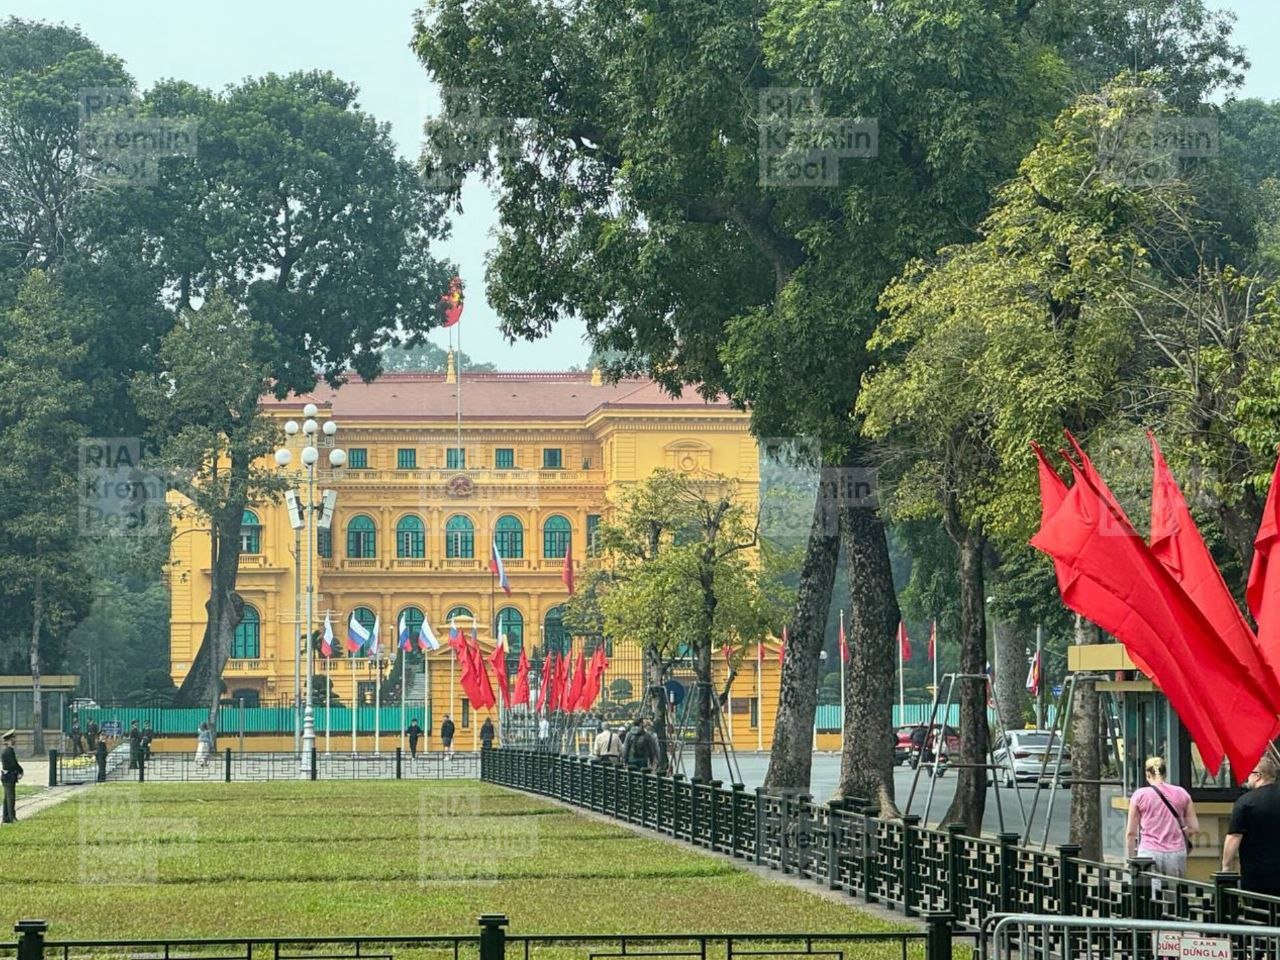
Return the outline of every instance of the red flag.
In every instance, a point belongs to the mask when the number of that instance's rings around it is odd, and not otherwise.
[[[843,610],[841,610],[840,617],[838,639],[838,650],[842,663],[848,663],[850,658],[850,654],[845,632],[844,623]]]
[[[780,667],[784,663],[786,652],[786,648],[788,640],[788,629],[785,624],[782,628],[782,632],[777,656],[777,660]]]
[[[581,705],[581,709],[588,710],[593,706],[601,690],[603,675],[607,669],[608,663],[604,642],[602,639],[594,652],[589,667]]]
[[[566,551],[562,571],[562,581],[566,587],[569,594],[573,596],[574,590],[574,574],[572,552],[572,539],[571,535],[566,545]]]
[[[1278,461],[1274,473],[1254,543],[1254,550],[1246,592],[1248,605],[1258,625],[1257,640],[1260,655],[1276,675],[1280,675],[1280,562],[1272,563],[1271,556],[1280,541],[1280,481],[1280,461]]]
[[[898,637],[900,652],[900,658],[903,663],[910,662],[912,658],[912,649],[905,625],[904,621],[900,620],[898,631]]]
[[[563,654],[558,658],[555,685],[553,692],[555,702],[553,709],[559,708],[562,712],[570,710],[571,706],[568,702],[568,692],[567,685],[570,662],[569,654]]]
[[[1195,523],[1181,490],[1166,464],[1154,435],[1148,433],[1153,455],[1153,485],[1151,511],[1151,551],[1181,586],[1243,668],[1257,678],[1270,703],[1280,704],[1280,682],[1260,652],[1257,639],[1233,598]]]
[[[511,701],[512,705],[527,705],[530,700],[529,671],[530,667],[526,651],[522,645],[518,666],[513,697]]]
[[[722,653],[727,665],[731,663],[732,655],[732,648],[728,643],[722,644]]]
[[[936,619],[931,623],[931,630],[928,642],[927,653],[928,658],[932,663],[936,658]]]
[[[460,277],[455,275],[450,281],[448,291],[439,299],[439,313],[442,321],[440,325],[445,328],[451,327],[459,322],[462,313],[463,305],[462,283]]]
[[[468,646],[468,657],[470,661],[470,672],[475,694],[473,698],[473,704],[478,708],[493,707],[497,703],[479,645],[474,625]]]
[[[489,658],[489,663],[497,680],[503,706],[508,708],[511,704],[511,694],[506,663],[506,651],[505,638],[500,638],[499,642],[495,647]]]
[[[539,692],[535,712],[542,713],[544,706],[548,701],[549,694],[553,685],[555,670],[555,657],[554,652],[544,650],[544,660],[540,679]],[[550,709],[555,709],[553,705]]]
[[[1276,717],[1254,679],[1248,676],[1217,640],[1211,627],[1137,534],[1102,481],[1077,444],[1083,465],[1072,464],[1076,479],[1059,508],[1047,518],[1031,544],[1056,559],[1074,575],[1063,595],[1066,605],[1100,626],[1141,657],[1196,741],[1207,768],[1215,775],[1225,750],[1238,777],[1250,771],[1276,730]],[[1232,716],[1214,723],[1219,704],[1232,704]]]
[[[574,666],[574,671],[568,695],[568,705],[566,709],[570,711],[582,710],[586,708],[582,703],[586,682],[586,666],[584,654],[580,651]]]
[[[757,663],[762,665],[764,657],[764,641],[762,637],[757,644]]]

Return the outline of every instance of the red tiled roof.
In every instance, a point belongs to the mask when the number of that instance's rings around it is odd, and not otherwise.
[[[671,397],[656,383],[643,377],[593,387],[590,373],[464,373],[462,385],[462,416],[468,420],[536,418],[582,419],[599,409],[659,409],[688,411],[733,409],[724,396],[707,403],[693,388],[687,388],[681,397]],[[368,383],[352,373],[349,381],[336,391],[321,383],[309,394],[280,401],[267,397],[262,403],[267,408],[290,412],[310,401],[322,406],[336,419],[453,419],[457,411],[457,383],[446,383],[444,373],[387,373]]]

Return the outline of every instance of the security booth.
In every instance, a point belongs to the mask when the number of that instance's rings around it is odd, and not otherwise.
[[[1103,812],[1104,853],[1119,860],[1125,856],[1125,831],[1130,797],[1136,789],[1146,785],[1144,767],[1147,757],[1160,756],[1166,760],[1168,781],[1186,789],[1192,797],[1201,828],[1188,857],[1188,877],[1206,881],[1220,868],[1222,844],[1228,827],[1232,806],[1243,790],[1232,782],[1229,762],[1225,758],[1217,776],[1210,776],[1187,730],[1158,687],[1138,669],[1120,643],[1070,646],[1068,650],[1068,671],[1074,674],[1105,675],[1109,678],[1095,683],[1101,698],[1114,704],[1114,709],[1099,711],[1105,716],[1112,716],[1116,725],[1112,731],[1119,756],[1120,788],[1109,799]],[[1108,744],[1103,751],[1104,756],[1111,752]]]
[[[0,729],[16,729],[15,748],[20,755],[31,755],[34,733],[34,687],[31,675],[0,675]],[[49,675],[41,678],[41,724],[45,737],[45,747],[52,749],[61,748],[63,740],[63,719],[80,679],[77,675]]]

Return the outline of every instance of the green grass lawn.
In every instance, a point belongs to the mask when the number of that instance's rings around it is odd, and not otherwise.
[[[478,914],[497,911],[511,917],[510,933],[717,932],[835,932],[895,929],[845,906],[782,884],[765,882],[724,861],[569,812],[542,800],[471,782],[388,782],[107,784],[0,832],[0,900],[6,930],[20,917],[49,919],[54,938],[474,933]],[[900,956],[887,946],[869,956]]]

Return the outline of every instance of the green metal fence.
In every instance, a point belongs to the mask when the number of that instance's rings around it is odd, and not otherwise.
[[[107,707],[79,710],[77,715],[82,731],[87,730],[89,723],[95,722],[99,728],[126,734],[132,722],[137,721],[140,727],[149,723],[157,736],[193,736],[207,716],[205,708],[146,707]],[[327,709],[322,702],[312,708],[317,735],[326,732],[350,734],[354,712],[357,732],[372,734],[376,726],[383,732],[396,732],[416,718],[425,731],[430,731],[430,714],[421,704],[406,707],[403,717],[399,706],[383,706],[379,717],[377,708],[368,705],[356,708],[334,706]],[[255,707],[232,705],[220,708],[219,729],[222,736],[240,733],[290,735],[294,732],[296,713],[291,707]],[[67,718],[64,729],[70,729],[71,718]]]

